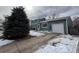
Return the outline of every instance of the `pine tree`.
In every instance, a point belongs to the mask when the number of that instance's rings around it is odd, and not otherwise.
[[[12,9],[12,11],[11,16],[9,16],[5,17],[5,22],[3,23],[4,27],[4,31],[3,34],[4,38],[9,39],[15,39],[16,41],[16,38],[22,38],[26,36],[28,36],[30,30],[29,21],[29,20],[25,12],[23,7],[19,6],[21,7],[16,7]]]

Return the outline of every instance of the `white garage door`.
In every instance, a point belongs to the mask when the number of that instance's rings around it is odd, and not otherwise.
[[[63,23],[60,23],[56,24],[52,24],[52,31],[56,33],[63,33],[64,35],[64,24]]]

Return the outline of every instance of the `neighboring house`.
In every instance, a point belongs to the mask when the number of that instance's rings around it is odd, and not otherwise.
[[[4,30],[3,29],[3,23],[2,25],[3,21],[0,20],[0,31]]]
[[[73,28],[71,30],[71,34],[78,35],[79,35],[79,17],[75,17],[75,19],[73,21]]]
[[[38,31],[46,31],[56,33],[69,34],[70,30],[69,30],[72,26],[72,21],[70,16],[66,17],[62,17],[53,19],[52,20],[48,19],[48,20],[44,18],[40,19],[32,20],[31,23],[31,29]]]
[[[3,26],[0,22],[0,30],[3,30],[3,27],[1,26]]]

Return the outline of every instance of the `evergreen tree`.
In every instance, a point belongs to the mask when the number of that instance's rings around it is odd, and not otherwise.
[[[5,22],[3,24],[4,26],[4,30],[3,34],[4,38],[9,39],[15,39],[16,41],[16,38],[22,38],[28,35],[30,30],[29,21],[29,20],[25,12],[23,7],[19,6],[21,7],[16,7],[12,9],[12,11],[11,16],[9,16],[5,17]]]

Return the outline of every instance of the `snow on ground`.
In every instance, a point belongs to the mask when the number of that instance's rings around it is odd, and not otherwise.
[[[12,43],[14,40],[6,40],[0,39],[0,46],[1,46]],[[4,35],[3,34],[2,35],[3,31],[0,31],[0,36]]]
[[[31,36],[41,36],[45,34],[42,33],[31,30],[30,33]]]
[[[0,46],[1,46],[12,43],[14,40],[6,40],[0,39]]]
[[[0,39],[0,46],[1,46],[12,43],[14,40],[6,40]],[[31,29],[30,34],[32,36],[41,36],[45,34],[39,32],[33,31]],[[0,31],[0,37],[2,35],[2,31]]]
[[[34,52],[36,53],[75,53],[76,51],[77,46],[78,42],[78,40],[79,38],[75,38],[69,35],[62,35],[58,36],[58,37],[53,39],[48,42],[49,43],[45,45],[40,47],[39,49]]]

